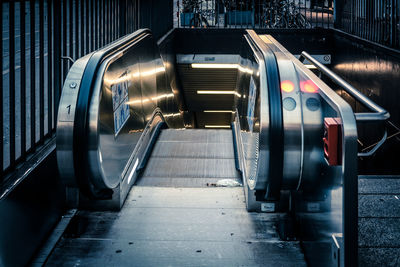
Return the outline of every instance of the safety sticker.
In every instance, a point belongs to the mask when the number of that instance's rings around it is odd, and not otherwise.
[[[115,84],[111,86],[112,93],[114,122],[114,131],[116,137],[120,131],[127,121],[130,116],[129,106],[128,101],[128,81],[123,81],[123,82]]]
[[[256,98],[256,86],[253,77],[251,76],[250,80],[250,84],[248,101],[247,114],[247,119],[250,133],[251,132],[253,131],[254,117],[255,106]]]
[[[118,110],[114,111],[114,129],[115,135],[116,137],[130,116],[129,108],[129,104],[127,104],[127,98],[125,98],[121,104],[117,109]]]

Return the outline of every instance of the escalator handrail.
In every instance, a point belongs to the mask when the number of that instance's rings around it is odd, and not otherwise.
[[[268,185],[265,197],[268,200],[278,200],[283,177],[283,160],[284,152],[283,154],[284,147],[283,140],[283,123],[282,102],[280,86],[279,70],[278,67],[277,60],[274,53],[261,39],[253,30],[247,30],[246,32],[254,44],[263,55],[266,72],[269,103],[269,114],[270,118],[269,133],[269,150],[270,152],[268,174]]]
[[[350,105],[331,88],[326,84],[301,62],[275,40],[271,35],[267,37],[291,60],[295,67],[302,71],[319,89],[319,94],[333,110],[335,110],[341,121],[342,149],[341,169],[343,190],[342,197],[343,208],[342,212],[343,216],[342,222],[343,236],[343,252],[344,256],[342,260],[346,266],[357,266],[357,257],[354,256],[354,251],[358,250],[358,218],[357,214],[358,200],[358,187],[357,164],[357,131],[356,118]]]
[[[356,121],[365,121],[369,122],[378,121],[384,121],[388,120],[390,116],[389,112],[370,99],[355,88],[338,75],[322,64],[309,54],[307,52],[303,51],[300,56],[299,60],[302,62],[306,59],[320,71],[337,84],[358,101],[368,108],[373,112],[371,113],[355,113]]]
[[[120,39],[97,51],[92,54],[87,64],[83,74],[76,104],[73,135],[74,166],[77,184],[86,195],[95,198],[107,198],[110,193],[109,190],[98,192],[95,190],[90,180],[88,173],[86,173],[88,161],[87,154],[88,149],[87,134],[89,106],[93,91],[93,88],[97,77],[96,73],[104,60],[112,55],[117,53],[127,47],[138,42],[152,33],[149,29],[142,29]]]

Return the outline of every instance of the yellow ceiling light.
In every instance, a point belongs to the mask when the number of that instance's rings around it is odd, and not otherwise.
[[[231,126],[229,125],[205,125],[205,128],[231,128]]]
[[[234,94],[238,96],[239,97],[241,97],[241,95],[234,91],[220,90],[199,90],[198,89],[197,94],[219,94],[232,95]]]
[[[234,113],[234,111],[228,110],[205,110],[202,112],[207,113]]]
[[[236,69],[238,68],[238,64],[229,64],[211,63],[192,63],[191,66],[192,68],[196,68],[211,69],[209,68],[216,69]]]
[[[304,64],[305,67],[309,69],[317,69],[317,67],[315,65],[311,64]]]
[[[212,69],[237,69],[243,72],[247,73],[251,75],[253,74],[253,71],[251,69],[243,67],[238,64],[232,64],[214,63],[192,63],[191,66],[193,68]]]
[[[197,94],[231,94],[229,95],[235,94],[235,91],[218,90],[199,90],[198,89]]]

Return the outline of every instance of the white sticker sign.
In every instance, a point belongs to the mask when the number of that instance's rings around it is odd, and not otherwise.
[[[126,81],[120,83],[112,85],[111,87],[112,91],[113,105],[113,111],[115,111],[128,95],[128,82]]]
[[[250,80],[250,84],[248,101],[247,114],[247,119],[250,133],[251,132],[253,131],[254,118],[254,114],[256,98],[256,86],[253,77],[251,76]]]
[[[119,106],[115,112],[114,110],[114,129],[115,135],[116,137],[130,116],[129,108],[129,104],[127,104],[127,98],[125,98],[121,104]]]
[[[123,82],[116,84],[112,85],[111,88],[112,92],[114,123],[114,131],[116,137],[120,131],[127,121],[130,116],[129,106],[128,101],[128,81],[123,81]]]

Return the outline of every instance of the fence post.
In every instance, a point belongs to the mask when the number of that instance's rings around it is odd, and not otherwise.
[[[127,4],[127,0],[119,0],[119,21],[119,36],[123,36],[127,34],[126,26],[127,22],[127,11],[128,13]]]
[[[54,35],[54,119],[54,125],[56,126],[58,110],[58,106],[60,97],[61,90],[61,66],[62,62],[61,57],[61,34],[62,30],[61,23],[61,6],[60,1],[54,1],[54,27],[53,31]],[[83,40],[80,41],[83,42]]]
[[[0,97],[1,101],[0,106],[0,110],[1,114],[0,119],[0,135],[2,139],[3,137],[3,109],[3,87],[4,86],[0,86]],[[3,172],[3,155],[4,151],[3,146],[3,142],[2,140],[0,147],[0,174],[1,172],[0,179],[0,183],[2,183],[4,177]],[[1,41],[0,44],[0,70],[3,70],[3,41]],[[0,10],[0,29],[3,29],[3,11],[2,7],[3,5],[1,1]],[[0,33],[0,40],[3,40],[3,30],[1,30]],[[3,83],[3,75],[0,75],[0,84],[2,85]]]
[[[334,27],[337,28],[341,29],[343,24],[343,9],[344,1],[342,0],[337,0],[335,1],[334,2]]]
[[[391,30],[390,37],[390,45],[391,47],[395,47],[396,33],[397,24],[396,23],[397,16],[396,7],[396,1],[399,1],[397,0],[391,0],[391,19],[390,32]]]

